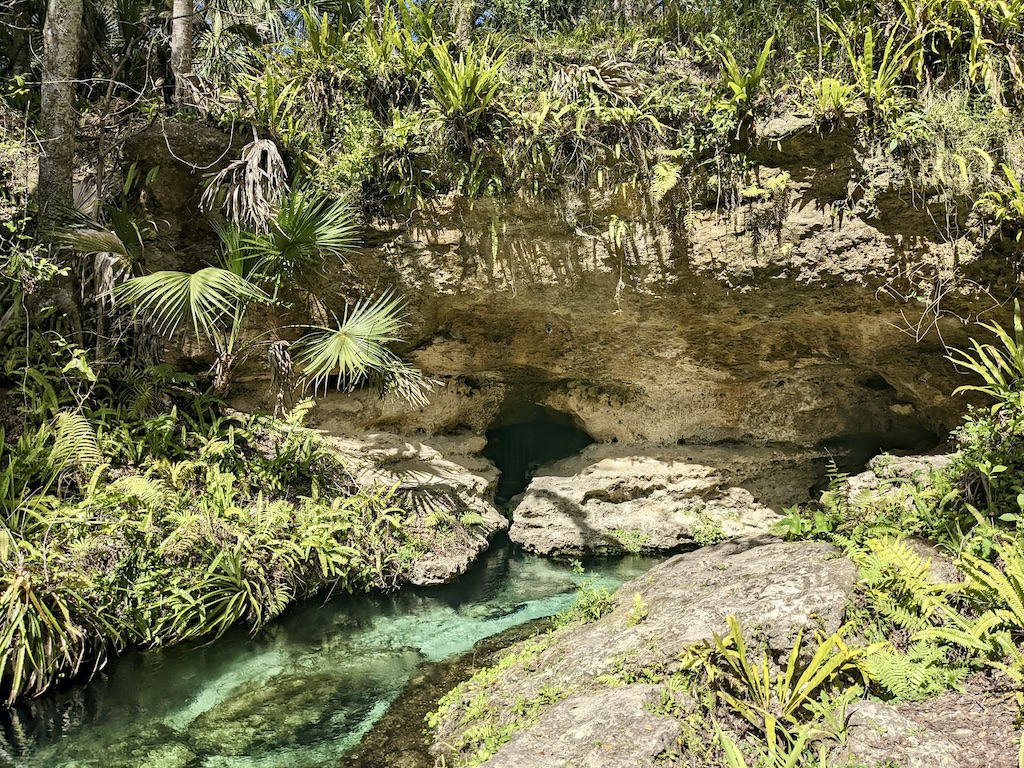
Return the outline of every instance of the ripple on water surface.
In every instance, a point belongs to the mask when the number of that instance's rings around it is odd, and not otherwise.
[[[131,653],[113,662],[89,684],[32,702],[3,718],[0,766],[27,768],[318,768],[336,763],[382,715],[422,662],[440,660],[470,649],[478,640],[535,618],[552,615],[569,607],[578,584],[591,575],[610,588],[638,575],[657,561],[638,557],[589,564],[588,576],[576,575],[568,565],[517,553],[508,546],[493,548],[477,566],[455,584],[431,589],[410,589],[391,595],[341,597],[299,605],[255,637],[233,632],[211,645]]]

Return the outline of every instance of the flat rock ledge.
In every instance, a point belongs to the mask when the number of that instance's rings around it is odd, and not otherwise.
[[[463,574],[489,546],[490,540],[497,532],[507,529],[509,524],[490,501],[498,474],[491,463],[477,455],[484,447],[485,439],[473,436],[438,438],[427,443],[417,439],[385,433],[367,433],[347,436],[327,436],[328,440],[348,469],[356,485],[369,490],[396,487],[394,501],[413,513],[412,531],[430,543],[429,549],[414,562],[409,578],[410,583],[421,586],[445,583]],[[427,522],[439,513],[450,520],[442,532]],[[465,526],[459,521],[467,514],[479,515],[481,522]]]
[[[848,733],[844,752],[840,759],[841,764],[885,765],[895,764],[905,768],[961,768],[966,764],[963,750],[942,734],[923,727],[912,719],[900,713],[897,708],[880,702],[866,701],[858,703],[848,711]]]
[[[561,700],[544,708],[535,722],[522,728],[483,765],[491,768],[518,766],[655,766],[655,759],[678,734],[653,713],[638,714],[653,697],[662,702],[660,686],[632,684],[610,687],[604,675],[622,675],[633,669],[658,668],[668,675],[676,669],[680,652],[687,646],[728,632],[727,617],[735,616],[749,636],[756,636],[774,656],[788,651],[799,629],[837,631],[858,576],[855,566],[830,545],[817,542],[785,543],[769,535],[735,540],[673,557],[617,591],[612,611],[594,623],[564,627],[543,639],[544,648],[537,654],[525,653],[521,643],[509,651],[521,659],[498,668],[485,682],[469,682],[442,713],[431,750],[441,764],[459,765],[449,746],[477,723],[466,714],[472,700],[482,695],[499,727],[512,721],[517,702],[536,700],[546,691],[557,691]],[[640,621],[633,611],[637,594],[648,610]],[[599,762],[606,753],[610,762]]]
[[[768,533],[784,507],[810,499],[811,486],[823,475],[824,454],[806,450],[734,445],[684,446],[624,446],[603,444],[590,446],[579,455],[541,468],[514,509],[510,538],[528,551],[543,555],[568,556],[622,550],[669,551],[716,543],[725,539]]]

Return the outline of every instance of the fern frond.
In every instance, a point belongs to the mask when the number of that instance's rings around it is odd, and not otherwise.
[[[945,650],[939,645],[918,640],[910,645],[905,654],[888,647],[868,657],[865,662],[870,677],[893,695],[903,699],[916,700],[957,687],[963,682],[969,671],[966,667],[951,667],[947,665]]]
[[[111,485],[110,489],[123,495],[134,499],[150,510],[158,509],[166,504],[170,493],[165,483],[159,479],[153,479],[135,475],[122,478]]]
[[[87,470],[93,468],[101,463],[103,457],[99,447],[96,434],[90,422],[80,413],[66,410],[58,413],[51,424],[54,442],[49,459],[51,467],[55,473],[59,474],[72,466]]]
[[[653,179],[650,186],[651,192],[655,199],[659,201],[663,199],[678,183],[681,177],[682,171],[682,167],[680,164],[671,162],[660,162],[653,167]]]

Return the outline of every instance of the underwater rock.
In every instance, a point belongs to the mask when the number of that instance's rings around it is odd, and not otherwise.
[[[235,757],[243,756],[254,757],[303,744],[308,736],[318,733],[318,725],[327,720],[345,719],[356,723],[367,718],[378,702],[387,693],[371,675],[330,674],[328,670],[321,669],[304,673],[291,673],[278,675],[264,682],[254,682],[198,716],[189,726],[187,735],[191,748],[199,754]]]

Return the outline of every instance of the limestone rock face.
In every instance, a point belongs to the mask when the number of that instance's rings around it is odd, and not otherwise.
[[[447,582],[464,573],[489,544],[490,537],[510,524],[490,502],[498,473],[491,463],[474,454],[483,448],[483,439],[471,436],[460,439],[452,437],[438,439],[437,445],[383,433],[329,437],[331,444],[341,457],[357,485],[367,489],[396,488],[394,500],[417,515],[413,531],[431,542],[430,549],[419,557],[413,565],[410,582],[417,585],[427,585]],[[477,514],[482,521],[466,526],[459,522],[467,514]],[[436,522],[441,517],[449,522],[440,533]]]
[[[632,685],[624,690],[608,690],[574,697],[570,700],[555,704],[543,713],[536,725],[518,733],[499,753],[482,764],[487,768],[616,768],[624,767],[654,768],[657,755],[674,745],[681,729],[679,721],[669,716],[653,714],[649,709],[661,705],[663,691],[672,695],[667,687],[655,685]]]
[[[885,498],[900,499],[906,496],[910,487],[927,488],[930,473],[944,470],[952,464],[953,456],[944,454],[899,456],[883,454],[872,458],[865,471],[850,478],[847,485],[848,500],[852,503],[860,496],[870,493],[875,498]]]
[[[579,455],[540,469],[514,510],[510,538],[529,551],[545,555],[571,555],[640,548],[661,551],[714,543],[723,539],[768,532],[784,506],[807,500],[825,462],[822,453],[743,446],[676,446],[672,447],[592,445]]]
[[[900,198],[900,184],[871,190],[874,206],[861,213],[855,199],[863,171],[854,136],[815,136],[787,123],[755,156],[757,185],[787,173],[784,192],[766,221],[763,200],[743,200],[736,208],[696,207],[682,228],[666,226],[644,197],[590,191],[555,203],[535,199],[444,201],[409,216],[369,223],[362,250],[342,264],[333,262],[314,288],[323,305],[297,294],[286,317],[252,315],[254,327],[326,321],[353,300],[392,287],[406,299],[410,326],[402,354],[439,383],[426,407],[380,401],[368,393],[335,393],[317,417],[326,426],[437,435],[469,429],[480,434],[500,419],[509,403],[531,401],[571,415],[596,441],[634,444],[731,441],[812,445],[839,438],[870,442],[869,451],[892,447],[910,449],[957,424],[965,403],[948,396],[960,383],[942,344],[966,344],[963,320],[990,309],[992,302],[945,290],[939,316],[912,298],[948,286],[956,268],[997,288],[1007,264],[966,221],[956,237],[936,226],[945,214]],[[159,122],[131,141],[126,151],[143,172],[161,166],[144,199],[161,232],[149,268],[199,267],[217,245],[213,229],[201,225],[196,209],[205,174],[220,168],[244,142],[203,124]],[[254,354],[239,373],[236,394],[243,409],[272,409],[265,365]]]
[[[680,652],[687,646],[728,632],[727,616],[735,616],[747,633],[756,630],[771,654],[787,653],[799,628],[820,628],[828,634],[838,629],[857,577],[856,568],[830,545],[813,542],[785,543],[768,536],[733,541],[675,556],[618,590],[612,611],[592,624],[571,625],[552,634],[540,654],[501,667],[483,689],[464,690],[462,699],[443,712],[432,750],[440,759],[462,731],[473,724],[462,721],[472,697],[484,692],[490,709],[510,718],[517,701],[535,701],[543,689],[560,691],[566,697],[556,706],[542,712],[537,723],[522,730],[520,737],[507,743],[492,758],[492,766],[534,765],[540,750],[561,754],[575,738],[589,735],[590,701],[604,705],[618,697],[624,711],[649,694],[649,688],[626,685],[607,689],[600,676],[648,666],[670,673],[678,666]],[[653,724],[646,740],[633,739],[633,729],[619,737],[609,730],[608,737],[613,744],[627,743],[641,766],[666,735]],[[647,607],[646,618],[631,617],[636,593]],[[634,765],[628,759],[616,765]]]

